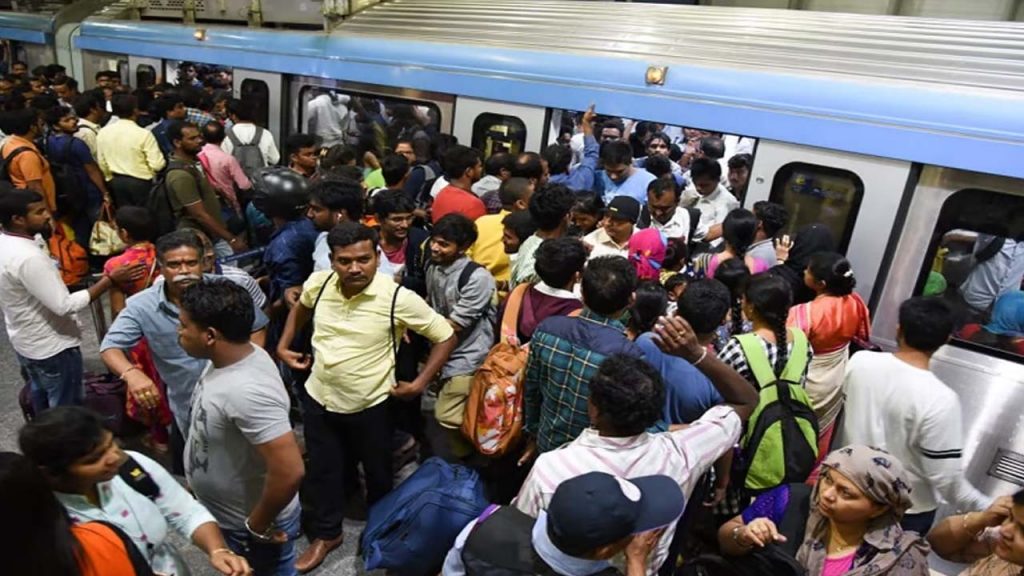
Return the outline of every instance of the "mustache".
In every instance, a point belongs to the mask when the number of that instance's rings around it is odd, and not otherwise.
[[[181,284],[189,282],[197,282],[202,279],[201,275],[193,274],[184,274],[186,275],[181,275],[174,278],[173,282],[177,284]]]

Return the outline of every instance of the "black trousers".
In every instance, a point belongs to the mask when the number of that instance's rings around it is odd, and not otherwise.
[[[308,535],[310,539],[332,539],[341,534],[346,502],[345,486],[346,468],[354,468],[360,461],[363,466],[367,491],[367,505],[371,506],[393,488],[392,461],[392,442],[393,428],[391,412],[387,401],[358,413],[344,414],[330,412],[308,395],[304,395],[304,411],[303,415],[308,461],[304,483],[309,504]]]
[[[153,186],[152,182],[148,180],[144,180],[125,175],[114,174],[110,183],[110,187],[116,207],[133,206],[146,207],[150,192]]]

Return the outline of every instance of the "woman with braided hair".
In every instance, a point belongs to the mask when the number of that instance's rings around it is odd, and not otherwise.
[[[770,263],[752,257],[747,252],[755,240],[758,223],[756,216],[749,210],[738,208],[728,213],[722,225],[722,235],[725,246],[723,252],[702,255],[695,262],[696,270],[704,272],[704,277],[715,278],[718,269],[722,263],[735,259],[745,263],[751,274],[758,274],[769,269]]]
[[[742,260],[733,258],[724,262],[717,268],[715,280],[719,281],[729,289],[730,297],[730,310],[725,322],[717,331],[714,344],[715,350],[720,352],[728,343],[731,336],[751,332],[753,327],[743,314],[742,304],[747,285],[751,277],[750,271]]]

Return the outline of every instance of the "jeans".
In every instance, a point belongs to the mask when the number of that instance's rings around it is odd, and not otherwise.
[[[46,359],[38,360],[29,359],[17,354],[19,362],[29,377],[33,408],[36,414],[52,407],[70,405],[81,405],[84,399],[82,354],[79,347],[72,347]]]
[[[298,574],[295,565],[296,556],[295,543],[300,531],[301,508],[296,506],[294,512],[285,517],[279,517],[274,527],[281,530],[287,534],[289,541],[283,544],[271,544],[255,542],[245,529],[240,530],[222,529],[228,547],[236,553],[246,558],[253,570],[255,576],[294,576]]]
[[[307,533],[310,539],[332,539],[341,534],[346,502],[346,468],[353,470],[359,461],[363,464],[367,494],[367,504],[371,506],[393,488],[392,459],[392,443],[393,429],[388,400],[358,413],[344,414],[331,412],[306,394],[303,413],[308,461],[304,486],[309,503],[307,510],[311,520]]]

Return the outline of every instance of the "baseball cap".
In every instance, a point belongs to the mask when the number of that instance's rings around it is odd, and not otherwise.
[[[606,212],[609,217],[614,217],[636,223],[640,216],[641,206],[640,202],[634,198],[627,196],[616,196],[609,203]]]
[[[618,541],[628,536],[669,525],[680,517],[684,508],[684,496],[678,482],[667,476],[659,475],[625,479],[602,472],[591,472],[562,482],[552,496],[547,511],[548,537],[557,548],[566,554],[577,556]]]

